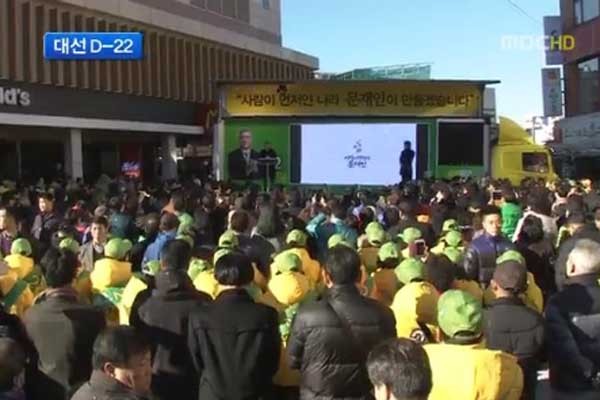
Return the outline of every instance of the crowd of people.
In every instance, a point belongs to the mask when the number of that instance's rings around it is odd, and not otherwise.
[[[250,400],[291,399],[318,400],[535,399],[540,371],[548,370],[552,399],[598,399],[600,394],[600,198],[591,180],[547,183],[528,179],[517,186],[504,181],[464,179],[410,182],[385,189],[334,191],[276,187],[267,194],[250,185],[239,189],[224,183],[193,180],[150,186],[128,179],[103,177],[91,186],[78,181],[26,184],[4,181],[0,186],[0,299],[0,399],[90,400],[115,399]]]

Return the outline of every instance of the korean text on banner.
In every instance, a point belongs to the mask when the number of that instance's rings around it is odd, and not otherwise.
[[[374,116],[480,117],[482,110],[482,86],[475,84],[460,84],[433,82],[362,82],[326,84],[321,81],[293,84],[232,84],[223,86],[225,113],[227,117],[250,116]]]

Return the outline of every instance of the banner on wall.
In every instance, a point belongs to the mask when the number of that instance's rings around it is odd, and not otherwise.
[[[444,81],[436,82],[387,81],[383,82],[334,82],[315,81],[295,84],[227,84],[222,86],[222,94],[224,117],[249,117],[264,116],[268,117],[299,116],[350,116],[463,117],[480,117],[482,112],[482,93],[485,82],[476,82],[456,83]]]

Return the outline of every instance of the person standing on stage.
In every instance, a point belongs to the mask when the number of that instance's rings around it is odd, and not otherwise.
[[[400,173],[402,182],[408,182],[412,180],[413,174],[413,170],[412,166],[415,156],[415,152],[411,148],[411,141],[404,141],[404,149],[401,153],[400,158]]]
[[[258,175],[258,166],[256,161],[259,157],[259,153],[252,148],[252,131],[245,129],[239,133],[239,147],[228,154],[228,168],[230,178],[236,180],[248,180],[257,179]]]

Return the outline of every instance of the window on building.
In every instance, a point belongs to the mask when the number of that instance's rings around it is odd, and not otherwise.
[[[590,113],[600,111],[600,58],[595,58],[580,63],[578,64],[579,78],[579,113]]]
[[[576,24],[584,23],[600,16],[600,0],[574,0],[574,10],[575,20]]]
[[[262,0],[262,3],[263,9],[268,10],[270,10],[271,7],[270,0]]]

